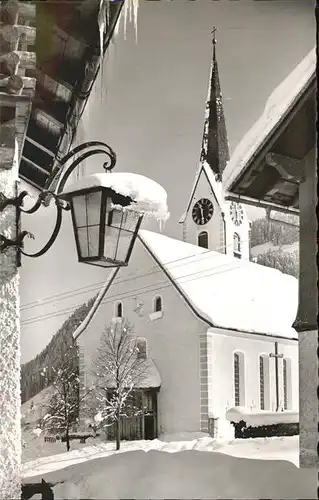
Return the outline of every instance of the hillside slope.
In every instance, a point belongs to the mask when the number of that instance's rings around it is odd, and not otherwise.
[[[79,324],[83,321],[90,309],[95,298],[94,296],[88,303],[84,303],[75,310],[63,324],[52,338],[47,346],[32,360],[21,366],[21,400],[23,404],[53,382],[54,376],[54,368],[58,367],[63,361],[68,352],[69,348],[73,342],[73,333]],[[45,367],[46,369],[46,379],[41,375]]]
[[[50,386],[40,392],[22,405],[21,410],[22,417],[21,420],[22,442],[22,462],[24,463],[43,457],[60,454],[66,452],[66,444],[59,441],[54,443],[52,442],[44,442],[44,432],[39,435],[33,431],[38,428],[38,421],[47,413],[47,409],[50,397],[53,393],[53,388]],[[102,438],[89,438],[84,445],[77,440],[71,442],[71,450],[81,449],[87,446],[99,444],[103,439],[103,435]]]

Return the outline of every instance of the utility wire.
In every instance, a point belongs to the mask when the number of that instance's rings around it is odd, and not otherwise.
[[[135,297],[139,293],[153,292],[161,290],[173,285],[166,280],[155,284],[137,288],[132,290],[127,293],[121,293],[114,295],[103,300],[101,304],[112,301],[118,298],[125,299]],[[175,280],[184,283],[206,278],[215,275],[230,271],[234,269],[232,265],[231,267],[222,271],[212,272],[205,272],[205,274],[194,278],[183,280],[185,278],[203,273],[203,271],[201,270],[195,272],[180,276]],[[30,318],[20,324],[27,325],[43,320],[52,319],[59,316],[74,312],[74,307],[68,308],[55,313],[47,313],[47,314]],[[229,267],[229,263],[217,267],[220,269],[228,265]],[[236,265],[235,269],[241,267],[240,265]],[[164,286],[160,287],[157,286],[162,284],[166,284]],[[125,281],[131,281],[129,280],[122,280]]]
[[[78,295],[81,295],[99,290],[100,286],[104,284],[107,278],[105,280],[71,290],[67,292],[63,292],[52,295],[52,296],[27,303],[21,306],[20,311],[22,312],[30,308],[46,305],[59,299],[64,298],[72,298]],[[148,269],[145,273],[138,275],[134,272],[127,275],[127,279],[123,280],[115,280],[113,284],[119,284],[126,281],[130,281],[128,277],[135,275],[135,278],[149,276],[161,271],[158,269],[158,265],[154,265]],[[180,258],[165,262],[165,265],[183,261],[192,257],[201,257],[205,254],[211,252],[211,250],[207,250],[206,252],[198,253],[189,255],[185,257]],[[219,247],[217,246],[218,250],[227,248],[234,245],[230,244]],[[246,243],[249,239],[245,240],[241,240],[241,243]],[[212,256],[207,255],[207,258]],[[155,271],[151,270],[155,269]]]

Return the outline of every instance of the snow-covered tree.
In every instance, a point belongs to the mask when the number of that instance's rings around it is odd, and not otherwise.
[[[70,347],[64,361],[60,362],[57,368],[51,368],[54,372],[54,379],[52,385],[53,393],[49,400],[47,411],[41,422],[43,428],[62,434],[65,438],[67,451],[70,451],[70,431],[73,425],[77,424],[79,411],[79,370],[77,346],[73,343]],[[41,375],[46,377],[46,371],[45,367]]]
[[[274,245],[280,245],[291,244],[299,240],[299,228],[293,224],[295,223],[294,216],[290,217],[286,216],[287,224],[282,224],[279,222],[275,222],[266,218],[257,219],[251,222],[251,247],[270,242]]]
[[[265,253],[257,255],[255,261],[259,264],[269,267],[277,269],[281,271],[286,274],[291,275],[297,278],[299,277],[299,251],[289,252],[285,252],[279,249],[280,250],[269,250]]]
[[[120,423],[121,419],[129,416],[136,416],[141,413],[142,408],[134,404],[134,394],[136,390],[145,377],[147,366],[146,352],[144,350],[145,344],[133,334],[133,328],[125,318],[115,322],[108,326],[102,334],[99,348],[93,365],[94,389],[94,407],[96,411],[95,421],[99,427],[105,427],[111,425],[115,425],[116,437],[116,450],[120,449]]]

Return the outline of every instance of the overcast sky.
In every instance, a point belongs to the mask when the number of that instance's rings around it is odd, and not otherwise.
[[[231,152],[261,114],[269,95],[315,45],[315,30],[314,1],[303,0],[235,1],[225,0],[169,1],[151,2],[140,0],[136,43],[133,25],[128,26],[126,40],[121,31],[105,59],[103,70],[103,80],[99,79],[87,106],[79,132],[79,140],[101,140],[110,144],[118,154],[117,171],[130,171],[146,175],[159,182],[167,191],[171,217],[165,229],[166,235],[181,238],[181,228],[177,222],[185,207],[197,168],[200,151],[211,56],[211,29],[214,24],[217,28],[217,54],[229,142]],[[68,213],[64,216],[65,221],[58,240],[48,254],[38,259],[23,259],[21,278],[22,363],[29,360],[41,351],[74,307],[89,299],[100,287],[83,288],[106,280],[108,271],[77,263]],[[26,242],[26,249],[32,251],[42,245],[54,223],[53,209],[42,209],[40,213],[23,219],[24,228],[36,234],[35,242]],[[85,168],[90,172],[99,170],[100,166],[94,161]],[[255,218],[259,213],[257,209],[247,208],[249,218]]]

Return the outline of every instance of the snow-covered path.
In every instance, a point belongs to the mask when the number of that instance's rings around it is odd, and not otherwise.
[[[298,439],[294,437],[245,440],[220,443],[206,437],[185,441],[166,442],[157,440],[122,443],[122,450],[115,452],[113,443],[87,447],[58,455],[42,458],[24,465],[24,480],[38,482],[43,478],[52,485],[55,499],[60,500],[67,498],[77,500],[84,498],[100,500],[113,499],[171,499],[178,498],[182,500],[199,499],[219,499],[223,498],[244,499],[300,500],[301,498],[316,499],[317,471],[309,469],[300,469],[293,463],[298,456]]]
[[[23,477],[30,477],[61,469],[76,464],[89,461],[93,459],[106,457],[117,454],[140,450],[147,452],[153,450],[171,453],[190,450],[209,452],[216,452],[236,457],[267,460],[283,460],[291,462],[298,467],[299,440],[297,435],[292,437],[261,438],[251,439],[238,439],[230,441],[216,441],[209,437],[203,437],[191,440],[175,441],[167,442],[156,439],[151,441],[142,441],[122,442],[121,448],[117,453],[114,449],[114,443],[103,443],[93,446],[87,446],[81,449],[41,458],[28,462],[23,465]]]

